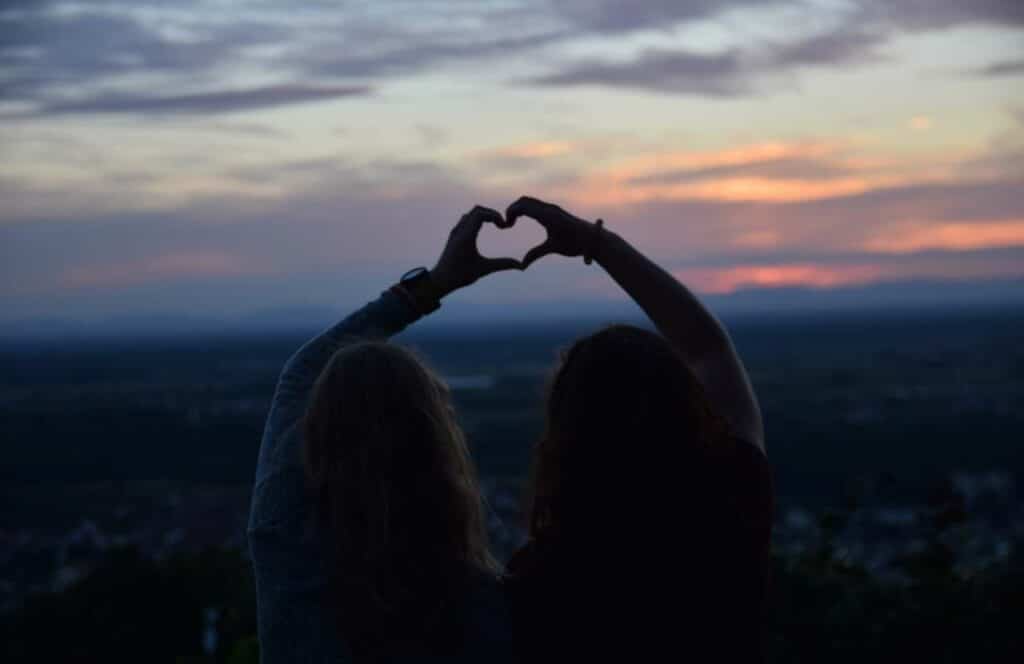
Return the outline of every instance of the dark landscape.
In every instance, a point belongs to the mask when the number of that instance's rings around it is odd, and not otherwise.
[[[1022,615],[1021,566],[1024,403],[1024,311],[966,309],[912,314],[847,314],[737,318],[728,322],[761,399],[778,496],[774,544],[776,568],[770,654],[776,662],[829,657],[838,662],[899,653],[922,630],[947,629],[948,641],[928,640],[940,662],[966,651],[983,662],[1019,647],[1010,619]],[[248,489],[266,411],[281,364],[309,334],[261,336],[6,343],[0,354],[0,418],[4,441],[0,535],[0,641],[7,643],[9,661],[90,658],[89,652],[129,653],[145,646],[148,628],[161,635],[170,650],[139,657],[151,661],[252,661],[255,655],[254,601],[243,550]],[[491,325],[407,332],[396,339],[412,346],[449,380],[487,490],[495,548],[505,557],[521,539],[520,496],[532,442],[540,432],[544,385],[559,350],[598,322]],[[57,628],[75,636],[69,642],[46,640]],[[132,615],[143,601],[147,618]]]

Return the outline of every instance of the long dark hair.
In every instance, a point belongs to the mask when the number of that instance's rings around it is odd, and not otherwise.
[[[529,540],[510,560],[504,584],[525,659],[544,663],[605,658],[639,661],[658,658],[684,644],[694,652],[725,652],[724,658],[758,662],[767,539],[742,496],[759,491],[755,485],[765,480],[735,464],[737,451],[753,447],[732,437],[725,421],[714,412],[697,376],[662,336],[636,327],[617,325],[576,341],[566,352],[549,385],[545,428],[535,448],[527,512]]]
[[[688,468],[698,470],[700,456],[714,452],[714,443],[727,433],[724,424],[712,411],[697,378],[667,341],[654,332],[627,325],[613,325],[575,342],[564,355],[548,386],[545,429],[534,450],[527,513],[530,538],[541,543],[557,540],[562,548],[585,542],[597,533],[609,534],[616,529],[641,529],[668,482],[676,484]]]
[[[474,574],[494,574],[495,566],[488,549],[484,515],[474,468],[444,385],[414,354],[396,345],[379,342],[360,342],[337,351],[317,381],[304,422],[306,472],[319,515],[327,531],[336,580],[331,600],[347,638],[361,651],[370,651],[407,640],[442,643],[452,634],[453,604]]]

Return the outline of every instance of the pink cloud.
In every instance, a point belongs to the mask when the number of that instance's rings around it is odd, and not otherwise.
[[[816,200],[863,193],[874,189],[947,177],[943,167],[902,169],[901,164],[885,159],[851,153],[851,149],[840,142],[804,142],[757,143],[710,151],[665,151],[638,155],[592,173],[566,187],[558,194],[574,201],[611,206],[627,206],[653,201],[674,201],[697,200],[729,202],[761,202],[778,203]]]
[[[863,284],[879,280],[883,275],[883,269],[874,265],[829,265],[810,263],[792,263],[788,264],[755,264],[739,265],[716,268],[696,268],[677,271],[674,275],[685,283],[691,284],[697,291],[714,294],[725,294],[748,288],[810,287],[823,288]]]
[[[675,276],[698,292],[709,294],[727,294],[746,289],[763,289],[791,287],[825,289],[867,285],[876,283],[915,280],[959,281],[978,279],[1024,278],[1024,268],[1016,258],[963,261],[952,263],[946,259],[922,256],[920,260],[909,262],[885,260],[883,256],[876,256],[879,262],[871,262],[870,256],[855,264],[830,264],[818,262],[745,263],[715,267],[686,268],[674,271]]]
[[[195,252],[164,254],[152,258],[116,263],[75,267],[65,271],[60,280],[61,285],[74,288],[131,286],[144,283],[200,277],[222,277],[260,274],[261,270],[254,269],[237,256],[220,252],[199,251]]]
[[[1008,220],[1004,221],[937,222],[920,222],[891,232],[887,232],[867,242],[865,248],[871,251],[886,253],[909,253],[927,250],[969,250],[1019,246],[1024,246],[1024,220]]]
[[[493,152],[494,156],[524,159],[536,159],[563,155],[569,153],[573,147],[572,143],[565,141],[537,141],[504,147]]]

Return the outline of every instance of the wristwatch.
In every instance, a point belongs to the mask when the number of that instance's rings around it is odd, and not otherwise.
[[[393,288],[397,293],[403,296],[420,315],[426,315],[440,308],[440,300],[429,270],[425,267],[417,267],[405,273]]]

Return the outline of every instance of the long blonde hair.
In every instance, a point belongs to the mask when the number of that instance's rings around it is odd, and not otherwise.
[[[460,591],[479,573],[495,575],[497,567],[489,552],[481,496],[465,439],[456,421],[447,388],[417,357],[403,347],[381,342],[359,342],[339,350],[317,380],[304,421],[306,474],[321,520],[327,530],[337,583],[330,602],[337,607],[340,625],[359,650],[371,650],[405,640],[443,641],[455,626],[452,608]]]

